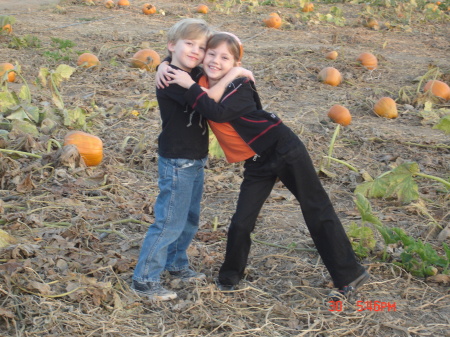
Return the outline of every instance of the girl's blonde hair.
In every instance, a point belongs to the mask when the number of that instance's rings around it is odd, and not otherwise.
[[[236,63],[240,62],[243,56],[243,47],[241,42],[238,37],[231,33],[225,32],[218,32],[213,35],[208,41],[207,45],[207,49],[213,49],[217,47],[225,41],[230,52],[234,58]]]
[[[205,21],[201,19],[188,18],[179,21],[169,29],[168,34],[168,43],[176,44],[178,40],[185,39],[197,39],[203,37],[209,38],[213,34],[212,30]],[[170,56],[172,54],[168,51]]]

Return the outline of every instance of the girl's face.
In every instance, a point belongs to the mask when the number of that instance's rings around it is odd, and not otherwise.
[[[210,85],[212,85],[216,83],[224,76],[234,67],[236,63],[234,57],[230,52],[227,43],[224,41],[215,48],[211,48],[207,50],[203,62],[203,67],[206,75],[207,75]]]

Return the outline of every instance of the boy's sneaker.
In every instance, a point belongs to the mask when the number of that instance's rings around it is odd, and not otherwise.
[[[334,291],[329,294],[330,301],[339,301],[343,299],[349,299],[357,290],[360,287],[367,282],[370,277],[370,274],[366,271],[364,271],[360,276],[350,283],[349,284],[338,289],[338,292]]]
[[[171,300],[177,298],[177,294],[173,291],[166,289],[158,282],[148,282],[144,283],[138,282],[133,280],[131,288],[136,294],[142,297],[146,297],[151,300],[156,301],[166,301]]]
[[[201,281],[206,279],[206,275],[202,273],[197,272],[189,268],[178,271],[169,271],[170,275],[174,276],[173,277],[181,279],[183,281],[188,282]]]

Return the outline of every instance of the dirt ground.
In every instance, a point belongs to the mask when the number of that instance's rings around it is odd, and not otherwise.
[[[201,17],[217,29],[236,33],[244,43],[244,66],[253,71],[265,109],[277,113],[304,141],[317,168],[323,167],[336,125],[327,118],[327,110],[334,104],[342,104],[352,112],[352,124],[341,128],[332,153],[335,159],[320,176],[345,227],[363,222],[354,202],[354,189],[363,182],[364,172],[374,178],[405,162],[418,162],[420,172],[450,180],[450,135],[433,127],[437,122],[436,113],[449,113],[450,103],[434,100],[435,114],[424,112],[424,97],[418,79],[432,69],[440,69],[433,75],[450,84],[450,22],[447,14],[425,18],[423,9],[406,7],[410,2],[392,1],[389,7],[353,2],[315,2],[315,12],[303,14],[297,1],[280,1],[252,7],[256,2],[235,0],[208,2],[210,14],[196,14],[194,1],[153,1],[159,12],[152,16],[144,16],[140,9],[144,1],[132,1],[129,8],[106,9],[100,2],[91,7],[80,1],[0,1],[1,14],[15,16],[13,35],[0,35],[0,61],[20,64],[22,77],[7,87],[18,92],[26,79],[31,91],[32,104],[59,122],[57,127],[29,137],[11,130],[0,147],[42,155],[42,159],[0,152],[0,228],[15,237],[18,243],[0,250],[0,336],[360,336],[450,336],[449,278],[419,278],[394,264],[394,259],[381,260],[384,241],[374,228],[377,245],[362,262],[373,276],[355,298],[343,304],[342,310],[332,310],[325,296],[334,285],[315,251],[296,199],[278,183],[259,216],[246,277],[231,296],[218,292],[213,283],[223,258],[227,226],[232,216],[242,176],[242,164],[228,164],[221,158],[211,158],[207,167],[200,230],[189,251],[193,268],[207,274],[208,282],[185,285],[164,275],[164,284],[178,292],[178,300],[155,304],[132,295],[129,287],[141,242],[153,218],[152,206],[158,193],[156,140],[159,132],[159,110],[155,105],[154,73],[130,68],[129,59],[139,48],[150,47],[165,57],[166,30],[183,17]],[[87,113],[85,128],[103,139],[105,155],[101,165],[94,167],[68,167],[55,160],[60,153],[54,140],[61,143],[69,128],[53,104],[51,87],[38,84],[39,68],[55,69],[60,63],[76,67],[77,55],[87,51],[97,54],[102,66],[92,69],[77,69],[59,88],[66,110],[81,108]],[[394,199],[370,199],[374,214],[387,226],[403,228],[409,236],[430,244],[442,255],[442,241],[450,243],[442,233],[450,224],[449,191],[433,179],[417,178],[419,199],[405,205]],[[399,117],[391,120],[376,116],[372,110],[374,102],[383,95],[396,99]],[[344,79],[342,84],[334,88],[319,82],[316,75],[326,65],[340,69]],[[361,52],[372,52],[378,57],[379,67],[370,72],[355,61]],[[283,19],[282,29],[266,29],[260,20],[276,10]],[[323,19],[335,7],[342,10],[343,27]],[[389,308],[360,311],[359,301],[390,304]],[[362,24],[367,16],[377,17],[381,28],[369,29]],[[335,61],[325,59],[324,52],[335,49],[340,54]],[[402,247],[390,247],[395,257],[400,255]],[[340,163],[350,163],[357,172]]]

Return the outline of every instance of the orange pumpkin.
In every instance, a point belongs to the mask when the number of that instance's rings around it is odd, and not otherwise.
[[[84,161],[87,166],[95,166],[101,163],[103,156],[103,144],[102,140],[98,137],[94,135],[81,131],[74,131],[67,134],[64,139],[64,146],[72,144],[76,146],[80,155]]]
[[[0,66],[0,78],[2,78],[7,71],[10,70],[14,69],[14,65],[10,63],[1,63]],[[16,74],[14,71],[10,71],[8,74],[7,79],[8,82],[14,82],[15,80]]]
[[[305,3],[305,4],[302,9],[302,12],[312,12],[314,9],[314,4],[310,2],[309,2]]]
[[[381,117],[390,118],[388,119],[396,118],[398,117],[398,113],[396,104],[394,100],[392,98],[388,97],[382,97],[375,104],[373,109],[376,114]]]
[[[105,7],[110,9],[115,7],[115,4],[113,0],[106,0],[104,3]]]
[[[431,80],[426,83],[424,87],[424,91],[426,92],[431,89],[432,94],[438,97],[442,98],[446,100],[450,100],[450,87],[444,82],[437,80]]]
[[[280,17],[277,13],[272,13],[267,17],[262,20],[267,27],[271,28],[275,28],[277,29],[281,27],[282,21]]]
[[[77,65],[82,67],[87,68],[98,66],[100,63],[100,62],[96,56],[90,53],[84,53],[79,56],[77,61]]]
[[[208,6],[207,6],[204,4],[199,4],[196,9],[197,13],[207,14],[209,10]]]
[[[2,27],[2,31],[4,31],[9,34],[11,34],[13,30],[11,24],[7,24]]]
[[[376,56],[371,53],[365,52],[366,53],[361,53],[357,59],[364,67],[370,70],[373,70],[377,68],[377,60]]]
[[[147,3],[145,4],[144,4],[142,8],[142,12],[146,15],[156,14],[156,7],[154,5]]]
[[[352,120],[352,117],[348,109],[341,105],[336,104],[332,106],[328,112],[328,116],[332,121],[341,125],[346,126],[350,124]]]
[[[342,76],[340,72],[336,68],[332,67],[326,67],[319,72],[318,77],[320,81],[326,84],[328,84],[332,86],[336,86],[340,84],[342,80]]]
[[[375,29],[375,30],[379,28],[379,24],[377,20],[374,18],[369,18],[365,20],[363,24],[367,27],[370,28]]]
[[[151,49],[147,48],[148,49],[144,49],[140,50],[134,54],[130,61],[132,67],[144,69],[148,71],[154,71],[156,67],[160,64],[160,58],[159,54],[155,51]]]
[[[118,6],[121,7],[126,7],[130,6],[130,4],[129,0],[119,0],[117,3]]]
[[[332,60],[335,60],[336,59],[338,55],[337,51],[331,51],[325,54],[325,58]]]

